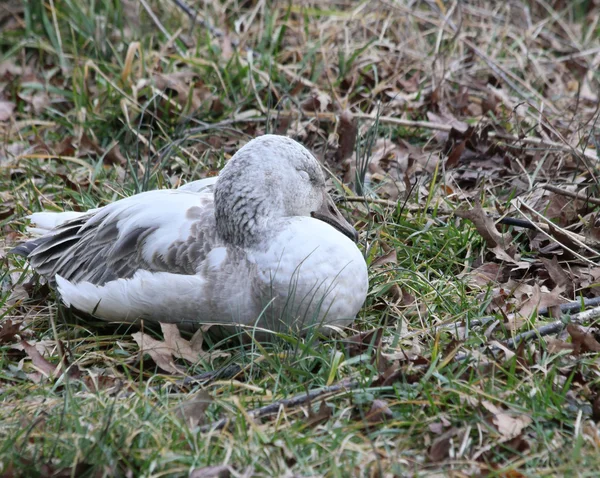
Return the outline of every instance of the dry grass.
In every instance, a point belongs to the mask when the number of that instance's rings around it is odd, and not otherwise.
[[[306,2],[231,1],[190,4],[193,20],[178,3],[161,0],[79,2],[51,0],[0,4],[0,242],[0,365],[0,472],[7,476],[428,476],[436,474],[463,476],[596,475],[600,464],[598,350],[594,318],[551,337],[536,336],[514,351],[507,340],[550,321],[537,310],[547,308],[556,315],[559,302],[597,297],[599,279],[597,209],[598,174],[600,30],[597,1],[546,2],[338,1]],[[333,176],[331,185],[361,233],[361,244],[371,268],[370,294],[353,331],[332,340],[284,338],[269,346],[220,345],[231,356],[179,364],[188,376],[239,364],[233,377],[183,381],[181,376],[164,374],[148,356],[141,355],[130,330],[77,317],[62,308],[46,287],[36,285],[25,265],[5,254],[23,235],[26,213],[42,210],[85,210],[149,188],[170,187],[217,172],[243,141],[266,132],[291,135],[313,150]],[[331,385],[329,393],[254,419],[252,409]],[[548,184],[579,195],[577,199],[542,187]],[[38,354],[21,342],[35,344]]]

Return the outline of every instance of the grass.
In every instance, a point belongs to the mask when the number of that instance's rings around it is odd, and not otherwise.
[[[0,124],[0,242],[0,320],[21,323],[20,339],[48,346],[47,361],[80,367],[81,375],[65,373],[36,382],[33,361],[18,347],[19,339],[0,339],[0,473],[10,476],[186,476],[207,466],[228,465],[234,476],[495,476],[596,475],[600,466],[596,403],[599,388],[597,354],[553,350],[545,339],[534,340],[517,354],[493,354],[489,346],[545,321],[534,314],[513,327],[505,316],[522,308],[534,285],[552,286],[541,264],[546,240],[507,226],[524,266],[500,261],[488,248],[477,227],[452,215],[453,209],[480,199],[489,213],[522,217],[511,200],[546,201],[538,210],[559,224],[581,232],[596,208],[578,205],[575,216],[565,212],[573,203],[561,196],[541,196],[540,183],[596,185],[597,163],[584,158],[597,151],[599,25],[592,2],[515,2],[490,6],[487,2],[318,2],[301,4],[262,1],[189,4],[199,12],[194,25],[174,1],[28,1],[0,6],[0,98],[15,108]],[[398,204],[391,208],[378,201],[344,203],[345,214],[361,229],[361,247],[371,265],[369,295],[352,331],[327,340],[282,338],[272,345],[222,345],[231,357],[186,366],[189,376],[236,363],[243,369],[235,378],[182,386],[139,352],[130,328],[111,326],[66,312],[44,287],[30,287],[31,271],[5,252],[22,238],[27,213],[43,210],[87,210],[148,189],[171,187],[218,172],[243,141],[266,132],[288,133],[312,149],[333,174],[347,179],[346,195],[376,193]],[[253,422],[247,414],[253,409],[347,379],[357,381],[358,386]],[[559,261],[579,279],[567,299],[595,295],[595,267],[562,255]],[[176,410],[193,402],[201,388],[213,399],[195,415],[209,428],[205,433],[181,420]],[[475,126],[478,132],[490,125],[497,136],[477,139],[434,127],[461,122]],[[498,264],[497,276],[474,287],[473,271],[484,264]],[[336,159],[337,132],[357,136],[345,159]],[[352,334],[382,327],[382,341],[369,339],[353,349]],[[443,162],[463,140],[470,141],[454,169]],[[342,131],[338,114],[350,109],[357,126]],[[471,321],[493,313],[496,327],[467,327]],[[370,413],[375,403],[386,404],[385,419],[374,419]],[[231,421],[223,432],[209,427],[224,415]],[[466,327],[463,331],[435,328],[443,323]],[[384,137],[395,149],[385,154],[381,141]],[[541,146],[519,141],[524,137],[542,140]],[[589,272],[587,286],[579,276]],[[459,353],[473,357],[455,361]]]

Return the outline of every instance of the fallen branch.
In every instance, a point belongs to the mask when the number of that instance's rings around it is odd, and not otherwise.
[[[554,308],[558,307],[563,314],[575,311],[584,307],[593,307],[600,306],[600,297],[596,297],[594,298],[585,298],[583,300],[578,300],[565,303],[552,307],[544,307],[539,309],[537,313],[538,316],[549,316]],[[479,319],[476,319],[469,322],[470,327],[477,327],[486,325],[492,321],[498,319],[495,317],[487,316]],[[511,319],[516,318],[516,314],[509,314],[506,318]],[[455,326],[459,325],[458,322],[445,327]]]
[[[306,393],[299,394],[291,398],[278,400],[270,404],[247,412],[250,419],[255,419],[267,416],[278,412],[281,407],[290,408],[296,407],[312,401],[316,399],[322,399],[341,392],[346,392],[357,388],[362,384],[357,380],[353,380],[347,379],[337,384],[313,390]],[[230,418],[224,418],[200,427],[200,432],[205,432],[219,430],[225,427],[229,422]]]
[[[523,341],[529,340],[534,337],[540,337],[560,332],[567,324],[559,320],[542,326],[538,328],[519,334],[513,338],[505,342],[506,347],[511,348],[515,348]],[[600,307],[596,307],[573,315],[570,319],[570,323],[578,324],[582,324],[586,322],[600,317]]]
[[[521,343],[536,337],[541,337],[561,332],[565,328],[568,323],[572,323],[582,325],[593,319],[600,318],[600,306],[572,315],[569,322],[565,322],[558,320],[541,326],[529,331],[519,334],[513,338],[506,341],[502,344],[503,348],[516,349]],[[454,361],[463,361],[471,358],[471,354],[467,353],[456,354]],[[493,354],[500,352],[504,349],[498,346],[492,346],[487,349]],[[562,304],[570,307],[574,304]],[[595,301],[600,300],[596,297]]]
[[[588,196],[584,194],[568,191],[552,185],[548,184],[542,186],[542,188],[560,195],[569,197],[581,200],[596,205],[600,205],[600,199]]]

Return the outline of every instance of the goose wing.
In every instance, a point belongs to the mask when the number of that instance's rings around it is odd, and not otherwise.
[[[159,190],[142,193],[116,202],[61,224],[47,234],[24,244],[21,252],[26,251],[32,267],[53,282],[57,274],[72,283],[85,282],[96,285],[101,285],[114,280],[131,278],[139,270],[188,275],[196,274],[198,267],[213,248],[219,244],[215,226],[213,196],[209,193],[198,193],[182,190]]]

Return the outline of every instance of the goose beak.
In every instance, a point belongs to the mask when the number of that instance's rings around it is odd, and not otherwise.
[[[322,205],[318,210],[311,212],[311,217],[315,218],[327,223],[349,238],[354,242],[358,242],[358,233],[354,228],[341,214],[330,195],[325,191],[324,194]]]

